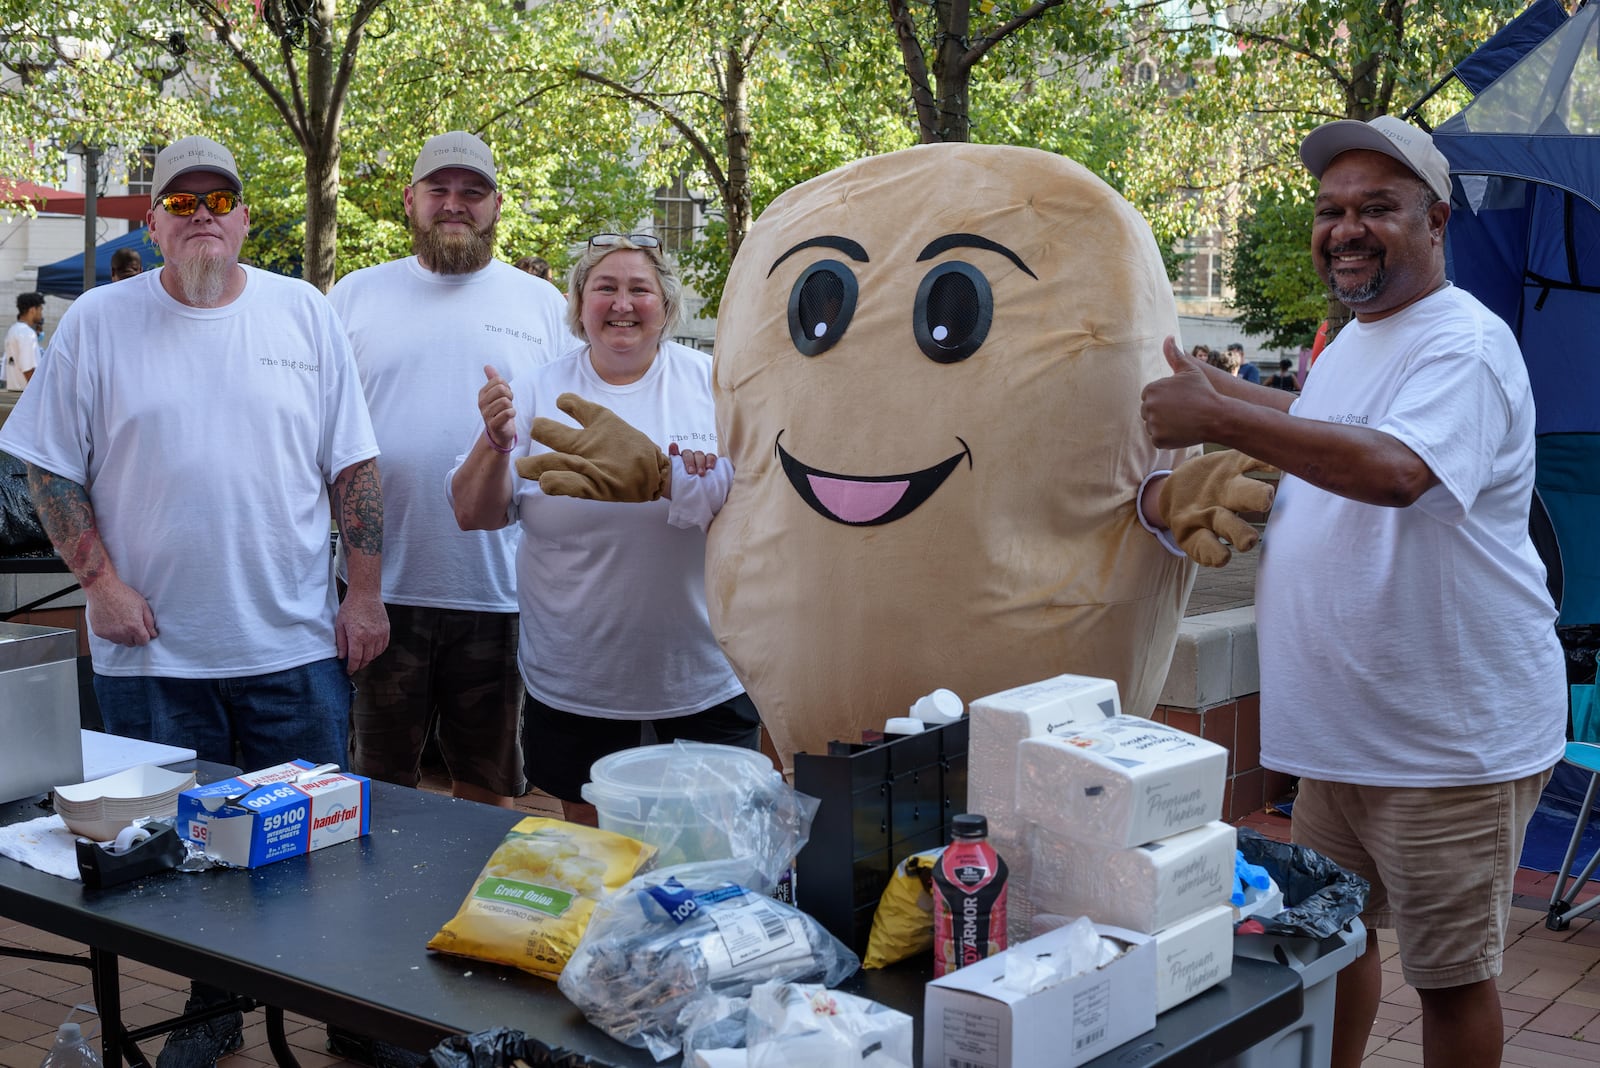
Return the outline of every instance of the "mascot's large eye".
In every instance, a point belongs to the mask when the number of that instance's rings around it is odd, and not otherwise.
[[[986,277],[975,267],[963,262],[948,262],[935,267],[925,276],[918,289],[913,312],[913,328],[918,345],[928,358],[941,363],[955,363],[970,357],[984,342],[993,319],[993,295]]]
[[[819,355],[837,342],[849,324],[857,303],[858,285],[855,276],[848,266],[838,260],[822,260],[809,267],[797,280],[791,292],[787,311],[789,328],[794,345],[802,355],[811,356]]]

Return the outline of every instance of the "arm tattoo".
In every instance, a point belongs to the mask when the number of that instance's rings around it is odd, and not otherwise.
[[[351,550],[367,554],[381,554],[383,541],[383,511],[380,481],[375,460],[369,459],[354,464],[339,473],[332,488],[333,503],[341,536]]]
[[[33,505],[44,528],[58,554],[86,590],[111,569],[98,529],[94,510],[84,486],[32,464],[27,464],[28,484]]]

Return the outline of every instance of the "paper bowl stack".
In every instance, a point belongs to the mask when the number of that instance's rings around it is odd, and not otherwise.
[[[55,810],[71,832],[95,841],[109,841],[136,818],[175,817],[179,794],[196,783],[194,772],[181,773],[146,764],[113,775],[79,784],[56,787],[53,792]]]

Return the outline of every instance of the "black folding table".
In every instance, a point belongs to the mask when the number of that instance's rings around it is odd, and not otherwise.
[[[0,915],[90,946],[105,1026],[116,1021],[118,959],[124,956],[214,985],[273,1007],[274,1054],[293,1065],[281,1028],[284,1009],[422,1051],[448,1036],[506,1027],[608,1064],[641,1068],[656,1064],[647,1052],[620,1044],[588,1024],[552,982],[511,968],[433,953],[424,944],[457,910],[487,858],[522,813],[374,782],[370,836],[248,871],[223,869],[191,874],[170,871],[98,891],[0,857]],[[1236,958],[1232,979],[1162,1015],[1155,1030],[1090,1063],[1098,1068],[1114,1065],[1212,1065],[1297,1021],[1303,999],[1298,973],[1281,965]],[[912,1014],[919,1022],[929,962],[913,961],[889,970],[859,973],[841,987]],[[0,822],[14,822],[42,814],[35,804],[20,801],[0,808]],[[106,1066],[115,1065],[120,1052],[108,1041]]]

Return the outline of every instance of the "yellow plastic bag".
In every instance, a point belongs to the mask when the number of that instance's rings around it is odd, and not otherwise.
[[[944,850],[942,847],[909,856],[896,867],[876,909],[862,966],[869,969],[881,968],[933,948],[933,901],[931,893],[932,872]]]
[[[653,848],[623,835],[549,818],[529,817],[515,825],[489,859],[456,915],[427,944],[428,949],[504,964],[552,979],[558,978],[584,932],[599,899],[624,885],[654,853]]]

